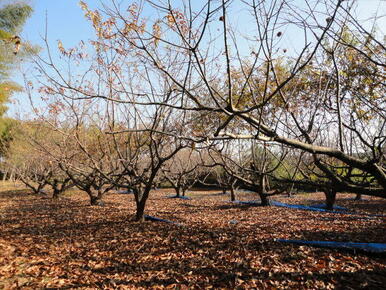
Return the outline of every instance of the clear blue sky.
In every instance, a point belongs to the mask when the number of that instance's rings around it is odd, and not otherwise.
[[[33,43],[40,44],[42,43],[41,36],[43,36],[45,29],[45,19],[47,13],[48,21],[48,31],[50,40],[54,42],[60,38],[66,46],[71,46],[76,44],[82,39],[88,38],[93,33],[89,24],[85,19],[83,12],[80,8],[79,4],[79,0],[29,0],[34,9],[34,12],[32,16],[27,22],[24,30],[22,34],[24,38],[28,39]],[[359,12],[363,13],[363,17],[369,17],[371,13],[378,11],[379,14],[385,15],[386,11],[386,1],[379,7],[379,0],[358,0]],[[101,5],[101,3],[109,3],[109,1],[99,0],[83,0],[92,8],[94,8]],[[135,1],[125,0],[128,3]],[[203,1],[201,0],[193,0],[196,1]]]
[[[84,14],[79,5],[79,0],[30,0],[29,2],[33,8],[34,12],[31,18],[27,22],[22,33],[23,39],[27,39],[32,43],[40,46],[44,48],[44,43],[42,39],[44,35],[46,27],[46,14],[48,23],[48,37],[50,45],[53,49],[53,53],[57,53],[57,40],[61,40],[66,48],[74,46],[82,40],[86,41],[93,37],[93,31],[89,22],[85,19]],[[360,18],[364,19],[370,17],[376,12],[380,15],[386,15],[386,1],[370,0],[359,0],[358,3],[359,6]],[[19,94],[13,98],[17,101],[15,105],[10,104],[9,115],[14,115],[20,109],[25,112],[29,104],[26,97],[21,94]],[[90,8],[95,8],[102,5],[100,3],[109,3],[109,0],[83,0],[88,4]],[[383,35],[386,31],[386,19],[383,17],[381,28]],[[23,83],[22,77],[16,73],[14,78],[18,83]],[[128,0],[123,0],[122,3],[129,3],[134,1]],[[196,1],[203,1],[201,0],[193,0]]]
[[[49,44],[54,56],[57,54],[57,42],[60,38],[66,48],[74,46],[82,40],[86,40],[93,37],[93,30],[89,22],[85,19],[84,14],[79,5],[79,0],[31,0],[27,2],[33,7],[34,11],[32,15],[27,21],[21,34],[23,39],[27,40],[32,44],[40,46],[45,50],[45,45],[43,39],[46,28],[46,18],[48,26],[47,33]],[[14,95],[13,100],[14,104],[9,105],[8,115],[13,116],[20,112],[27,112],[31,111],[29,102],[27,96],[23,93]],[[20,72],[15,71],[15,75],[13,79],[21,85],[24,81]],[[101,2],[98,0],[86,1],[90,7],[95,7]],[[29,64],[23,64],[22,72],[28,71]]]
[[[84,14],[79,5],[79,0],[35,0],[31,3],[34,10],[32,17],[26,23],[25,28],[22,34],[24,38],[29,40],[33,43],[38,44],[42,44],[42,36],[44,36],[47,14],[48,28],[48,36],[51,42],[55,42],[60,38],[66,46],[71,46],[77,44],[82,39],[86,39],[92,34],[92,30],[89,24],[84,18]],[[99,1],[86,1],[92,7],[96,5]]]

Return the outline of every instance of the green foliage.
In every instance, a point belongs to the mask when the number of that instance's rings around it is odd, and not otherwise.
[[[14,130],[17,125],[17,121],[11,118],[6,118],[2,117],[0,120],[0,155],[4,155],[6,151],[9,147],[9,144],[13,137]]]
[[[0,29],[15,34],[19,32],[27,20],[31,15],[33,11],[29,5],[22,3],[18,3],[12,4],[7,5],[0,9]]]
[[[9,4],[0,8],[0,139],[0,154],[3,155],[8,143],[12,138],[10,128],[13,121],[8,118],[3,117],[7,109],[6,104],[13,93],[21,91],[22,89],[19,85],[9,80],[9,77],[15,64],[20,60],[19,50],[22,44],[19,36],[17,35],[21,30],[27,19],[32,14],[32,9],[29,5],[22,3],[18,3],[14,4]],[[21,53],[22,55],[27,53],[27,54],[34,50],[27,44],[23,44],[25,52]],[[3,3],[0,0],[0,5]]]
[[[6,31],[2,30],[0,30],[0,39],[3,40],[9,39],[12,38],[12,34]]]
[[[10,81],[5,81],[0,83],[0,116],[1,116],[5,113],[7,108],[6,108],[5,104],[11,95],[15,92],[21,91],[21,87],[15,83]]]
[[[9,75],[9,73],[12,69],[14,63],[17,62],[17,57],[14,53],[18,51],[21,44],[20,39],[17,35],[21,30],[27,19],[32,13],[32,8],[26,4],[19,3],[17,4],[10,4],[0,8],[0,38],[1,42],[0,51],[0,74],[2,78],[7,78]]]

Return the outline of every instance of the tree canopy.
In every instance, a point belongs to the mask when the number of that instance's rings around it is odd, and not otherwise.
[[[22,3],[17,3],[4,5],[4,1],[0,1],[0,151],[3,152],[6,145],[11,137],[10,132],[12,126],[13,120],[3,117],[7,109],[6,104],[13,93],[22,91],[22,89],[19,85],[10,79],[12,71],[17,63],[21,60],[21,56],[27,54],[31,51],[29,45],[23,45],[26,49],[19,50],[23,44],[19,35],[26,21],[32,14],[32,8],[28,4]]]

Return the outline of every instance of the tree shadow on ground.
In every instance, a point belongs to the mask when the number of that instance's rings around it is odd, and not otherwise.
[[[26,195],[24,196],[31,195],[39,196],[35,194],[29,189],[16,189],[14,190],[9,190],[1,191],[0,194],[0,200],[6,200],[21,196],[22,195]],[[43,196],[42,194],[41,196]]]
[[[365,270],[351,271],[337,271],[333,273],[313,272],[297,272],[277,271],[273,274],[271,271],[262,269],[256,270],[237,268],[233,268],[228,270],[209,266],[204,268],[186,267],[183,272],[175,272],[173,276],[154,275],[143,279],[137,279],[133,276],[128,279],[105,279],[92,284],[72,284],[71,287],[91,287],[96,286],[102,288],[114,286],[122,286],[141,287],[148,288],[158,286],[175,286],[202,287],[208,286],[206,280],[197,280],[189,279],[189,277],[200,276],[206,276],[211,278],[211,287],[237,287],[244,288],[252,282],[257,287],[287,285],[299,285],[300,288],[309,287],[313,288],[314,282],[319,282],[319,286],[324,287],[327,283],[334,285],[334,288],[343,289],[382,289],[386,280],[384,271]],[[89,271],[102,274],[135,272],[137,265],[118,264],[113,267],[109,267],[96,270],[92,269],[86,269]],[[142,264],[139,266],[144,273],[151,271],[164,271],[165,269],[173,269],[173,264],[164,265],[166,264],[154,265]]]
[[[328,230],[313,230],[311,231],[307,230],[303,230],[298,232],[294,232],[293,235],[296,239],[300,239],[308,241],[313,241],[317,240],[322,241],[352,242],[365,243],[386,243],[384,229],[377,224],[372,226],[370,225],[366,228],[360,228],[356,229],[348,230],[344,232]]]
[[[254,203],[238,203],[229,201],[227,204],[223,204],[217,205],[212,208],[215,210],[222,210],[235,209],[235,208],[239,209],[246,210],[252,207],[262,207],[261,203],[258,202]]]

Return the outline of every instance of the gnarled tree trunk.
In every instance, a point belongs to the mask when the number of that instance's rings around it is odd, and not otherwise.
[[[99,192],[96,194],[91,193],[93,192],[87,192],[90,198],[90,205],[95,206],[102,206],[103,204],[102,198],[103,196],[102,192],[97,191]]]
[[[271,206],[271,200],[270,196],[266,194],[266,176],[263,174],[262,173],[259,177],[260,180],[258,188],[258,193],[261,200],[261,205],[264,206]]]
[[[336,191],[332,189],[328,189],[326,190],[325,191],[326,203],[325,205],[326,209],[331,210],[332,210],[335,203],[336,197]]]
[[[148,186],[144,188],[140,186],[139,188],[135,188],[134,191],[135,200],[136,204],[136,210],[135,221],[139,221],[140,222],[144,221],[144,214],[145,210],[146,202],[148,198],[150,190],[150,187]]]
[[[136,215],[135,220],[138,221],[144,221],[144,214],[146,201],[143,198],[137,202],[136,203]]]
[[[266,195],[268,194],[262,193],[260,194],[259,194],[261,201],[261,205],[264,206],[270,206],[272,205],[270,196]]]

